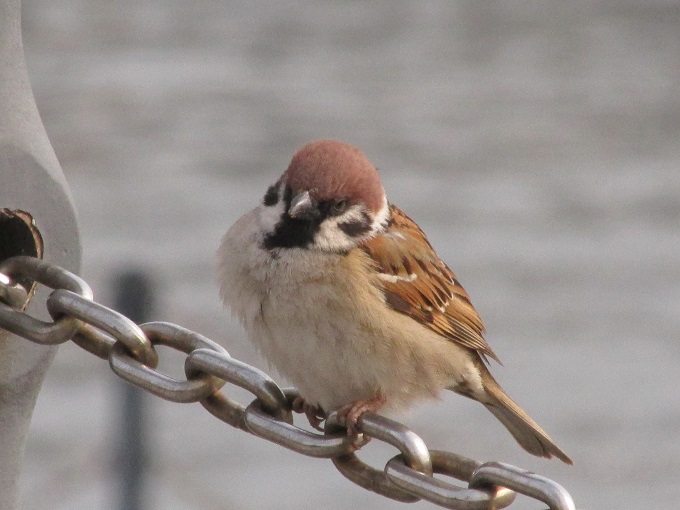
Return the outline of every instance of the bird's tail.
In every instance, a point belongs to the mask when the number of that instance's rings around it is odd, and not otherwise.
[[[556,457],[568,464],[573,464],[572,460],[560,449],[535,421],[524,412],[503,390],[483,364],[480,363],[480,370],[483,384],[487,398],[481,401],[507,429],[515,439],[525,450],[534,455],[547,458]]]

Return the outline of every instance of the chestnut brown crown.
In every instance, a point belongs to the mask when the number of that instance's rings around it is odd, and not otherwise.
[[[379,176],[375,167],[358,148],[343,142],[332,140],[318,140],[303,146],[293,157],[283,177],[295,194],[307,190],[319,202],[344,198],[351,203],[361,203],[372,213],[377,214],[385,204],[385,193]]]

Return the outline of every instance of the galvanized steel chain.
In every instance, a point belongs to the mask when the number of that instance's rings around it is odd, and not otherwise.
[[[293,402],[298,395],[294,389],[282,389],[266,373],[231,357],[223,347],[199,334],[170,323],[154,322],[138,325],[123,315],[94,301],[91,289],[82,279],[62,268],[31,257],[18,256],[0,262],[0,327],[38,344],[55,345],[71,340],[87,351],[109,362],[111,369],[123,379],[163,399],[179,403],[199,402],[212,414],[225,423],[307,456],[330,459],[345,477],[362,487],[398,501],[412,502],[424,499],[445,508],[468,510],[497,509],[511,505],[517,492],[546,503],[553,510],[574,510],[574,503],[567,491],[554,481],[510,465],[493,462],[483,464],[450,452],[428,449],[422,439],[402,424],[375,414],[367,413],[360,418],[357,429],[366,436],[395,446],[401,452],[389,460],[382,470],[375,469],[358,458],[344,428],[333,413],[327,418],[324,434],[314,433],[294,425],[291,411]],[[45,303],[52,320],[46,323],[21,310],[29,293],[15,282],[20,278],[31,280],[53,289]],[[157,370],[157,344],[186,353],[184,365],[186,379],[178,380]],[[248,407],[235,402],[223,390],[227,382],[240,387],[255,395]],[[433,472],[468,483],[465,488],[435,477]]]

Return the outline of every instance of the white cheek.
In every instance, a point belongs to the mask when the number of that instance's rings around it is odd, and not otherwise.
[[[280,221],[285,209],[285,203],[281,198],[276,205],[270,206],[261,205],[259,208],[258,224],[262,233],[269,233],[274,231],[277,224]]]
[[[387,198],[383,198],[383,204],[381,208],[378,212],[372,224],[372,232],[376,232],[381,229],[387,224],[389,217],[389,205],[386,199]]]
[[[322,250],[335,251],[340,251],[350,249],[355,246],[357,242],[357,238],[351,238],[341,230],[338,224],[340,222],[338,218],[331,218],[333,219],[328,219],[321,224],[319,232],[316,235],[314,239],[314,244]]]
[[[364,216],[362,207],[355,206],[340,216],[327,218],[324,222],[321,223],[319,231],[316,235],[314,240],[316,246],[323,250],[336,251],[348,250],[356,246],[366,236],[356,237],[352,237],[346,234],[339,226],[339,224],[363,220]],[[366,235],[371,235],[373,231],[369,231]]]

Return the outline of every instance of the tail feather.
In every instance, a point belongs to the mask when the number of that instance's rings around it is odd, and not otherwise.
[[[507,429],[515,439],[525,450],[534,455],[547,458],[556,457],[568,464],[574,464],[572,460],[558,447],[539,425],[520,408],[504,391],[491,375],[486,368],[482,367],[481,372],[483,384],[487,398],[482,402]]]

